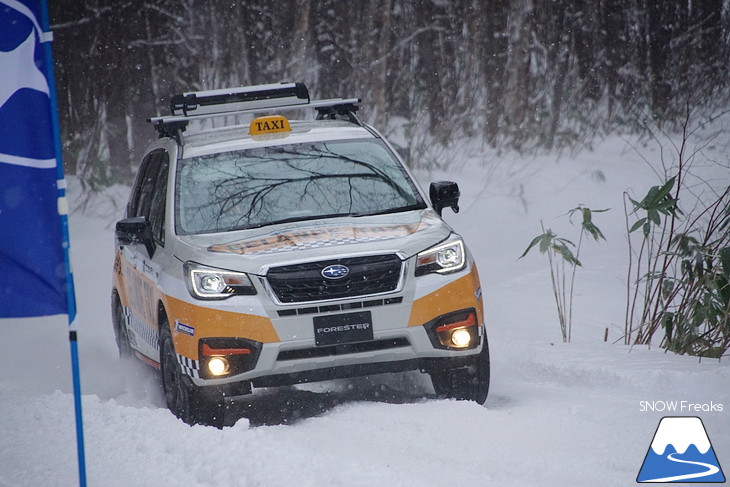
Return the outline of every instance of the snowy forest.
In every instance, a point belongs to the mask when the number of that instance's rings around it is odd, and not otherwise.
[[[486,0],[385,0],[364,2],[289,0],[271,1],[177,0],[107,2],[98,0],[79,2],[51,2],[51,27],[55,34],[54,51],[66,169],[93,188],[129,181],[144,148],[155,135],[146,118],[169,113],[169,96],[179,92],[286,81],[306,82],[313,97],[360,97],[363,101],[362,118],[384,130],[398,125],[409,145],[442,144],[475,137],[495,148],[528,151],[590,146],[595,137],[609,133],[641,131],[647,119],[658,125],[674,124],[689,107],[710,110],[726,102],[730,47],[730,6],[723,0],[661,2],[645,0]],[[412,167],[427,163],[419,158],[409,157]]]
[[[65,315],[4,319],[0,353],[0,486],[80,486],[78,425],[83,424],[86,474],[89,486],[373,486],[635,486],[664,415],[700,418],[717,465],[730,478],[730,13],[730,0],[87,0],[49,0],[50,23],[65,172],[65,185],[71,257],[77,316],[71,328]],[[170,113],[170,95],[191,91],[277,82],[305,82],[312,98],[361,97],[360,117],[377,128],[406,160],[420,189],[443,180],[459,182],[461,211],[444,210],[443,219],[464,241],[478,269],[490,359],[490,390],[485,405],[441,398],[427,375],[414,371],[279,387],[258,387],[228,403],[223,429],[184,423],[168,410],[159,370],[141,362],[119,359],[110,299],[117,252],[116,222],[125,217],[131,185],[146,147],[158,136],[147,118]],[[4,207],[37,198],[23,186],[6,185]],[[228,243],[239,237],[227,234],[185,237],[178,249],[209,237]],[[678,473],[697,476],[698,462],[671,463]],[[297,227],[294,223],[256,230],[253,236]],[[30,241],[13,227],[6,232],[20,246]],[[78,378],[74,374],[69,346],[78,348]],[[35,289],[14,277],[9,282],[19,290]],[[680,458],[675,444],[666,446],[666,457]],[[84,417],[74,415],[78,387]],[[20,2],[4,0],[8,10],[22,8]],[[305,260],[293,252],[280,260]],[[178,254],[168,264],[182,269]]]

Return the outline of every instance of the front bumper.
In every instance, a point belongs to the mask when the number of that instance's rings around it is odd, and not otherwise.
[[[305,362],[299,362],[297,367],[278,368],[276,373],[257,375],[261,370],[232,377],[228,381],[218,380],[195,380],[190,377],[186,377],[190,384],[201,386],[200,391],[212,397],[235,397],[250,393],[252,385],[258,387],[275,387],[321,381],[366,376],[377,374],[403,372],[418,370],[429,374],[449,369],[468,367],[472,365],[486,343],[483,327],[481,327],[479,344],[473,349],[459,353],[439,351],[432,357],[415,357],[411,355],[390,354],[386,355],[373,355],[366,353],[350,353],[345,361],[341,356],[335,361],[324,362],[318,361],[308,363],[311,368],[305,367]],[[241,376],[252,376],[247,379]]]
[[[481,350],[485,335],[483,324],[476,327],[477,340],[475,346],[463,350],[443,349],[436,348],[426,326],[411,327],[380,334],[376,339],[366,342],[317,347],[309,340],[262,344],[255,366],[252,370],[228,377],[216,379],[194,378],[194,383],[199,386],[230,386],[239,382],[250,382],[259,388],[390,372],[399,372],[419,369],[427,372],[435,367],[457,368],[477,355]]]

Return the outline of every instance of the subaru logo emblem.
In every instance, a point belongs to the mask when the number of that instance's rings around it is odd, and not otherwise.
[[[330,265],[321,270],[321,275],[328,279],[340,279],[346,277],[350,272],[349,268],[343,265],[336,264],[334,265]]]

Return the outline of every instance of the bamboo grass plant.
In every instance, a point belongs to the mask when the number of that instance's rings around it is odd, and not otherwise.
[[[547,255],[549,264],[551,283],[557,311],[561,334],[564,343],[570,343],[572,336],[573,304],[575,280],[577,267],[583,266],[579,259],[582,245],[586,235],[591,236],[595,241],[606,240],[603,234],[593,222],[593,213],[604,212],[608,209],[596,210],[581,205],[570,210],[567,214],[572,224],[572,216],[576,213],[580,213],[582,217],[578,242],[577,246],[569,240],[559,237],[550,229],[545,229],[541,221],[542,233],[534,238],[520,257],[521,260],[537,245],[540,253]],[[570,281],[566,279],[570,271]],[[575,249],[575,253],[570,249]]]
[[[674,160],[669,165],[665,160],[663,147],[659,176],[666,178],[660,185],[653,186],[640,201],[624,193],[624,209],[628,242],[627,302],[623,340],[625,344],[651,345],[656,333],[663,332],[660,346],[676,353],[721,358],[730,348],[730,186],[697,178],[692,173],[694,161],[709,141],[692,150],[688,149],[690,140],[703,125],[690,128],[691,112],[688,106],[684,121],[681,142],[671,145]],[[635,241],[637,233],[642,241],[637,249]],[[685,208],[680,209],[680,200],[684,201]]]

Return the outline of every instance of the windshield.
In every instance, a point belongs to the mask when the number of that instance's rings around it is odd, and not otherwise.
[[[195,234],[228,231],[259,227],[276,223],[353,215],[357,216],[420,209],[426,207],[413,183],[387,147],[380,140],[346,140],[265,147],[210,155],[181,160],[178,166],[176,188],[176,230],[178,234]]]

